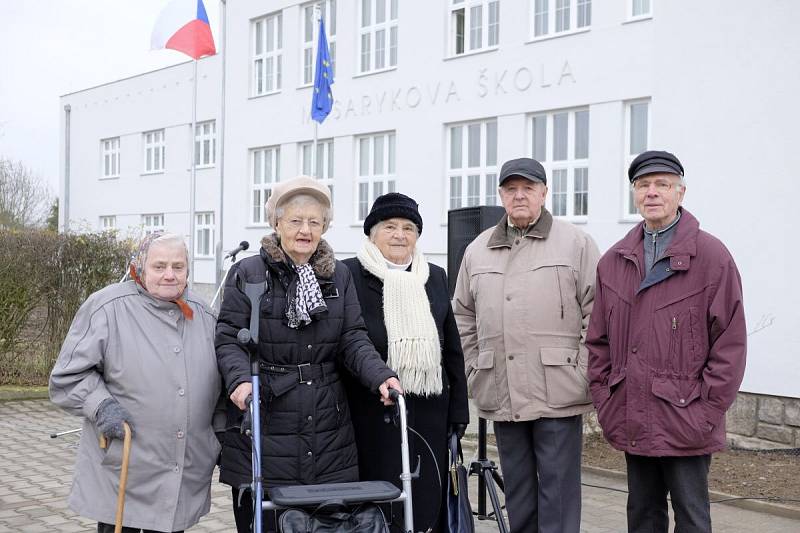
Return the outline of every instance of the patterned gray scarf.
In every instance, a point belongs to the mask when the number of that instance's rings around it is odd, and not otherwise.
[[[289,302],[286,313],[289,327],[294,329],[298,329],[311,323],[311,315],[327,310],[327,308],[313,269],[309,263],[301,265],[293,265],[298,275],[295,298],[293,302]]]

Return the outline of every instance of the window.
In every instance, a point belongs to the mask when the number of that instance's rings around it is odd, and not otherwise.
[[[591,0],[532,0],[533,32],[533,39],[543,38],[554,35],[587,30],[591,25]]]
[[[499,40],[499,0],[452,0],[450,20],[451,28],[451,55],[457,55],[498,46]]]
[[[141,217],[141,224],[145,234],[149,234],[155,232],[162,232],[165,230],[164,223],[164,214],[143,214]]]
[[[332,197],[332,203],[333,205],[334,159],[334,146],[332,138],[326,140],[317,140],[316,155],[313,154],[313,142],[308,142],[300,144],[300,166],[304,175],[313,176],[329,187]]]
[[[213,166],[215,163],[216,139],[216,130],[215,121],[202,122],[195,125],[195,166]]]
[[[396,136],[394,132],[385,132],[357,138],[357,166],[358,171],[357,184],[357,220],[361,221],[365,219],[373,202],[377,197],[389,192],[396,192]]]
[[[497,122],[495,118],[483,121],[448,126],[448,151],[449,157],[447,175],[447,184],[449,192],[449,209],[482,205],[498,205],[497,188]]]
[[[532,116],[530,124],[531,140],[531,156],[542,163],[548,175],[549,192],[548,206],[553,216],[568,217],[574,219],[580,219],[589,215],[588,192],[589,166],[589,112],[586,108],[572,111],[560,111]]]
[[[251,94],[257,96],[276,92],[281,89],[282,60],[282,16],[280,12],[252,21],[253,30],[252,85]]]
[[[101,177],[118,177],[120,172],[120,137],[115,137],[113,138],[101,140],[102,164],[101,173]]]
[[[326,0],[302,6],[302,13],[302,63],[301,67],[302,75],[302,85],[309,85],[313,83],[316,60],[318,23],[315,8],[319,7],[321,16],[325,22],[326,35],[328,42],[332,68],[335,76],[336,56],[336,0]]]
[[[625,155],[624,191],[626,208],[625,213],[627,219],[639,212],[635,206],[627,175],[627,170],[635,157],[649,148],[649,100],[647,101],[637,101],[627,103],[625,107],[626,138]]]
[[[146,173],[163,172],[165,167],[165,129],[143,133],[144,143],[144,170]]]
[[[398,28],[398,0],[360,0],[359,24],[360,28],[359,45],[359,72],[363,73],[391,68],[397,66]]]
[[[214,257],[214,212],[201,212],[195,214],[195,257]]]
[[[642,18],[648,18],[652,16],[652,4],[651,0],[629,0],[629,18],[633,19]]]
[[[116,229],[116,217],[112,215],[110,216],[99,216],[99,227],[100,231],[112,231]]]
[[[251,212],[250,223],[255,224],[267,224],[266,211],[266,203],[270,196],[273,185],[279,181],[280,169],[280,147],[270,147],[251,150],[252,171],[251,188]]]

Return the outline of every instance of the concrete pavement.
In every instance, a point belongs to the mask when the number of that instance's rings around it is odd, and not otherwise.
[[[66,507],[66,499],[70,486],[78,436],[71,435],[55,439],[49,439],[49,433],[79,427],[79,420],[65,413],[45,400],[0,402],[0,533],[94,532],[94,522],[77,516]],[[611,478],[584,471],[582,532],[590,533],[625,532],[625,483]],[[715,503],[712,508],[715,531],[738,533],[781,533],[800,530],[800,521]],[[191,532],[234,532],[229,488],[215,482],[212,487],[212,510]],[[489,521],[476,521],[478,533],[497,532],[497,525]],[[472,476],[471,487],[473,509],[477,508],[476,481]]]

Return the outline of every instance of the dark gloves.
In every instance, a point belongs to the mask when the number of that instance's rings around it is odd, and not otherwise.
[[[101,433],[110,439],[124,439],[124,433],[123,422],[127,422],[131,427],[131,416],[129,412],[120,405],[116,399],[112,398],[107,398],[99,405],[96,416],[96,425]]]
[[[461,440],[465,433],[467,428],[467,424],[459,423],[454,423],[449,425],[448,432],[448,436],[453,435],[451,434],[456,434],[458,439]]]

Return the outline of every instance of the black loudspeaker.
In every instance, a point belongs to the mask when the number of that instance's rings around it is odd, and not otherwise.
[[[501,206],[475,206],[473,207],[461,208],[448,211],[448,277],[450,298],[452,298],[465,249],[480,233],[489,228],[495,226],[505,213],[505,209]]]

